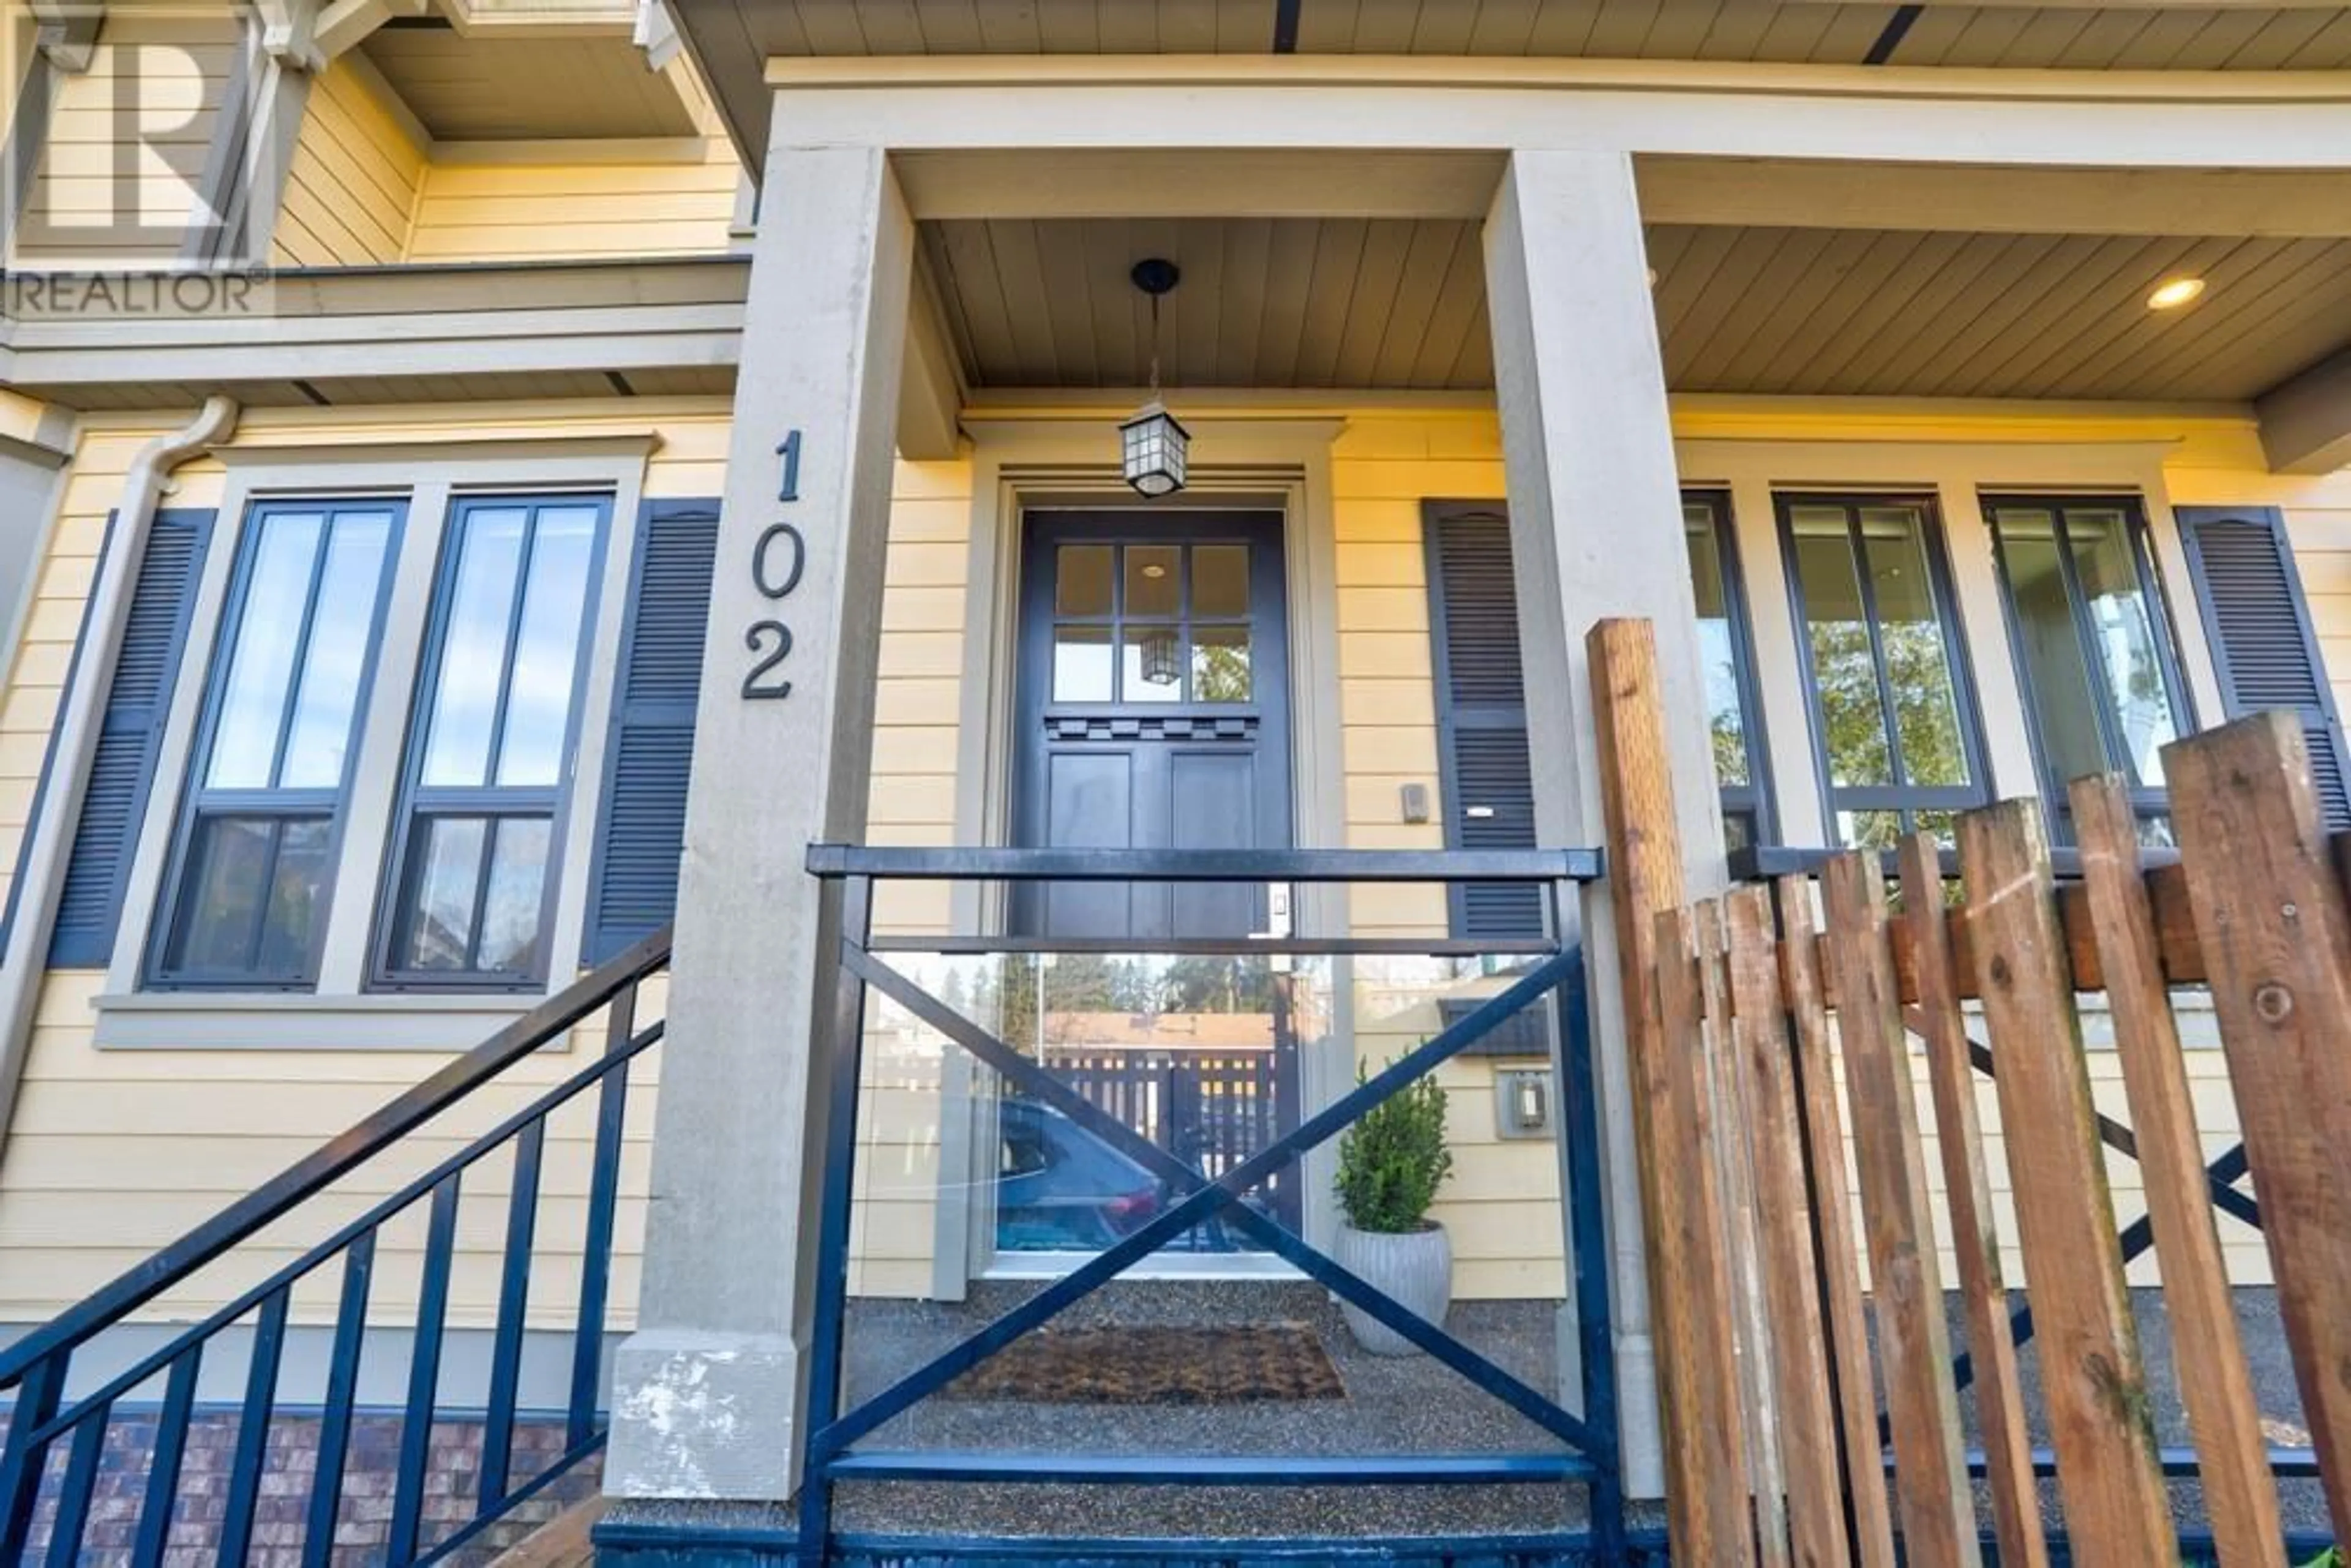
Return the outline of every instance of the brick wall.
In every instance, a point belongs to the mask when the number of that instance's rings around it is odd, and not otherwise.
[[[376,1568],[386,1562],[402,1423],[398,1413],[364,1413],[354,1418],[335,1528],[335,1568]],[[319,1455],[320,1419],[316,1416],[280,1414],[270,1424],[248,1568],[299,1568]],[[196,1568],[213,1563],[225,1511],[240,1420],[235,1407],[199,1410],[190,1430],[164,1568]],[[158,1421],[152,1411],[120,1414],[110,1423],[78,1568],[128,1568],[141,1511]],[[484,1425],[475,1418],[435,1421],[425,1479],[423,1537],[427,1545],[446,1539],[475,1516],[482,1465]],[[592,1457],[450,1560],[460,1564],[484,1563],[597,1488],[601,1467]],[[516,1489],[539,1475],[563,1452],[564,1429],[560,1418],[522,1418],[517,1422],[508,1485]],[[67,1455],[63,1441],[53,1448],[26,1561],[45,1557]]]

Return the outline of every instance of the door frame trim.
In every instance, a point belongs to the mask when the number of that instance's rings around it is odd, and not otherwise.
[[[1112,423],[1124,410],[1105,407],[1100,418],[967,419],[972,476],[965,603],[966,672],[958,706],[956,842],[978,845],[1009,844],[1014,800],[1020,554],[1027,509],[1265,510],[1281,513],[1290,667],[1290,767],[1293,842],[1300,848],[1344,847],[1346,837],[1331,447],[1346,421],[1328,416],[1193,420],[1189,485],[1180,495],[1147,501],[1124,487],[1114,457]],[[960,1301],[984,1262],[985,1246],[965,1193],[979,1188],[973,1118],[942,1113],[931,1296]],[[1347,926],[1346,888],[1300,888],[1292,914],[1299,935],[1342,935]],[[1336,1221],[1329,1193],[1332,1149],[1309,1155],[1302,1195],[1307,1239],[1320,1246]],[[959,883],[950,904],[953,930],[1000,934],[1007,915],[1000,892]],[[1317,1104],[1353,1068],[1310,1046],[1300,1053],[1301,1100]],[[1350,987],[1335,986],[1332,1042],[1353,1039]],[[1236,1277],[1263,1277],[1261,1268],[1235,1265]],[[952,1071],[943,1076],[942,1095],[953,1094]]]

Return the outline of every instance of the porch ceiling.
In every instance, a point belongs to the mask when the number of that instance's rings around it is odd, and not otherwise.
[[[2331,237],[2205,237],[1653,225],[1648,236],[1668,382],[1677,392],[2241,402],[2261,393],[2351,341],[2351,240]],[[1185,272],[1162,310],[1162,380],[1170,386],[1479,390],[1493,385],[1479,224],[1455,219],[942,220],[923,225],[924,250],[967,381],[975,388],[1141,386],[1148,376],[1149,309],[1126,276],[1135,259],[1165,255]],[[2206,294],[2183,310],[2150,311],[2145,299],[2157,282],[2185,274],[2206,279]]]
[[[465,141],[579,138],[650,138],[692,136],[698,129],[692,112],[669,78],[648,68],[643,51],[633,45],[626,32],[600,36],[507,37],[466,35],[437,21],[422,26],[385,26],[360,45],[361,51],[428,132],[440,141]]]

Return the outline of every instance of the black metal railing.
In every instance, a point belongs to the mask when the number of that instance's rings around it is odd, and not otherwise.
[[[842,1481],[1240,1487],[1574,1483],[1588,1489],[1590,1527],[1513,1547],[1520,1561],[1620,1563],[1627,1548],[1620,1480],[1593,1073],[1587,1030],[1561,1031],[1561,1092],[1568,1160],[1566,1230],[1576,1295],[1583,1385],[1573,1411],[1358,1277],[1249,1198],[1363,1114],[1531,1008],[1548,1008],[1584,962],[1574,934],[1577,894],[1602,872],[1598,851],[1442,852],[882,849],[811,845],[807,866],[825,882],[841,942],[833,1022],[818,1064],[829,1103],[810,1397],[797,1532],[801,1560],[820,1563],[857,1543],[832,1533],[832,1489]],[[1552,1450],[1484,1454],[1186,1455],[907,1448],[868,1445],[893,1419],[1188,1232],[1225,1223],[1405,1339],[1555,1441]],[[1082,1091],[883,961],[888,953],[997,955],[1000,953],[1488,956],[1505,947],[1531,960],[1510,983],[1394,1062],[1222,1169],[1188,1160],[1100,1106]],[[1045,1104],[1167,1184],[1171,1203],[1065,1274],[887,1385],[847,1401],[843,1370],[864,1009],[870,988],[995,1071],[1010,1090]],[[1071,936],[874,937],[870,927],[875,884],[894,879],[985,883],[1532,883],[1544,891],[1547,933],[1508,944],[1445,938]],[[941,1553],[936,1542],[903,1551],[910,1558]]]
[[[160,1564],[187,1503],[181,1475],[198,1423],[209,1418],[198,1396],[207,1360],[235,1330],[246,1343],[225,1490],[205,1490],[205,1525],[217,1508],[217,1534],[205,1542],[220,1563],[244,1563],[262,1519],[273,1423],[290,1418],[279,1392],[298,1289],[340,1263],[316,1445],[299,1534],[300,1562],[325,1565],[336,1552],[381,1239],[390,1226],[423,1210],[425,1230],[414,1312],[388,1327],[412,1331],[383,1561],[397,1567],[437,1561],[473,1542],[602,1448],[601,1374],[632,1063],[663,1038],[664,1023],[639,1021],[640,988],[669,965],[667,930],[641,941],[63,1314],[0,1351],[0,1394],[15,1393],[0,1460],[0,1563],[77,1563],[89,1542],[102,1471],[115,1471],[148,1391],[162,1381],[135,1514],[114,1503],[103,1511],[110,1556],[125,1549],[134,1568]],[[608,1026],[602,1052],[310,1247],[117,1371],[107,1336],[213,1265],[274,1246],[264,1232],[312,1213],[340,1213],[334,1186],[504,1078],[515,1066],[601,1010]],[[515,1448],[542,1173],[551,1115],[593,1090],[590,1165],[559,1452],[525,1476],[516,1474]],[[459,1519],[428,1483],[436,1416],[447,1414],[441,1389],[461,1197],[468,1172],[500,1151],[511,1152],[494,1333],[482,1411],[478,1486]],[[75,1360],[110,1364],[86,1374]]]

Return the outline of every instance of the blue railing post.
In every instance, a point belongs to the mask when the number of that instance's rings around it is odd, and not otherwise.
[[[70,1352],[61,1350],[41,1357],[29,1367],[19,1388],[5,1445],[0,1445],[0,1563],[21,1561],[30,1539],[32,1520],[48,1451],[47,1439],[36,1440],[36,1433],[56,1416],[61,1398]]]
[[[1569,1223],[1585,1427],[1602,1451],[1593,1455],[1596,1471],[1588,1490],[1588,1510],[1595,1547],[1603,1563],[1621,1561],[1624,1541],[1621,1438],[1611,1318],[1611,1278],[1599,1139],[1600,1115],[1591,1030],[1567,1017],[1569,998],[1564,986],[1552,994],[1560,1071],[1561,1136],[1566,1139]],[[1580,886],[1570,880],[1550,884],[1552,925],[1563,946],[1580,927]]]
[[[866,987],[850,959],[864,951],[871,937],[872,882],[859,876],[826,883],[831,928],[837,933],[837,945],[827,956],[834,973],[833,1009],[812,1093],[820,1089],[826,1104],[822,1201],[816,1275],[818,1296],[810,1354],[810,1386],[799,1500],[799,1557],[814,1568],[825,1560],[830,1531],[834,1449],[829,1436],[840,1411],[854,1194],[855,1149]]]

